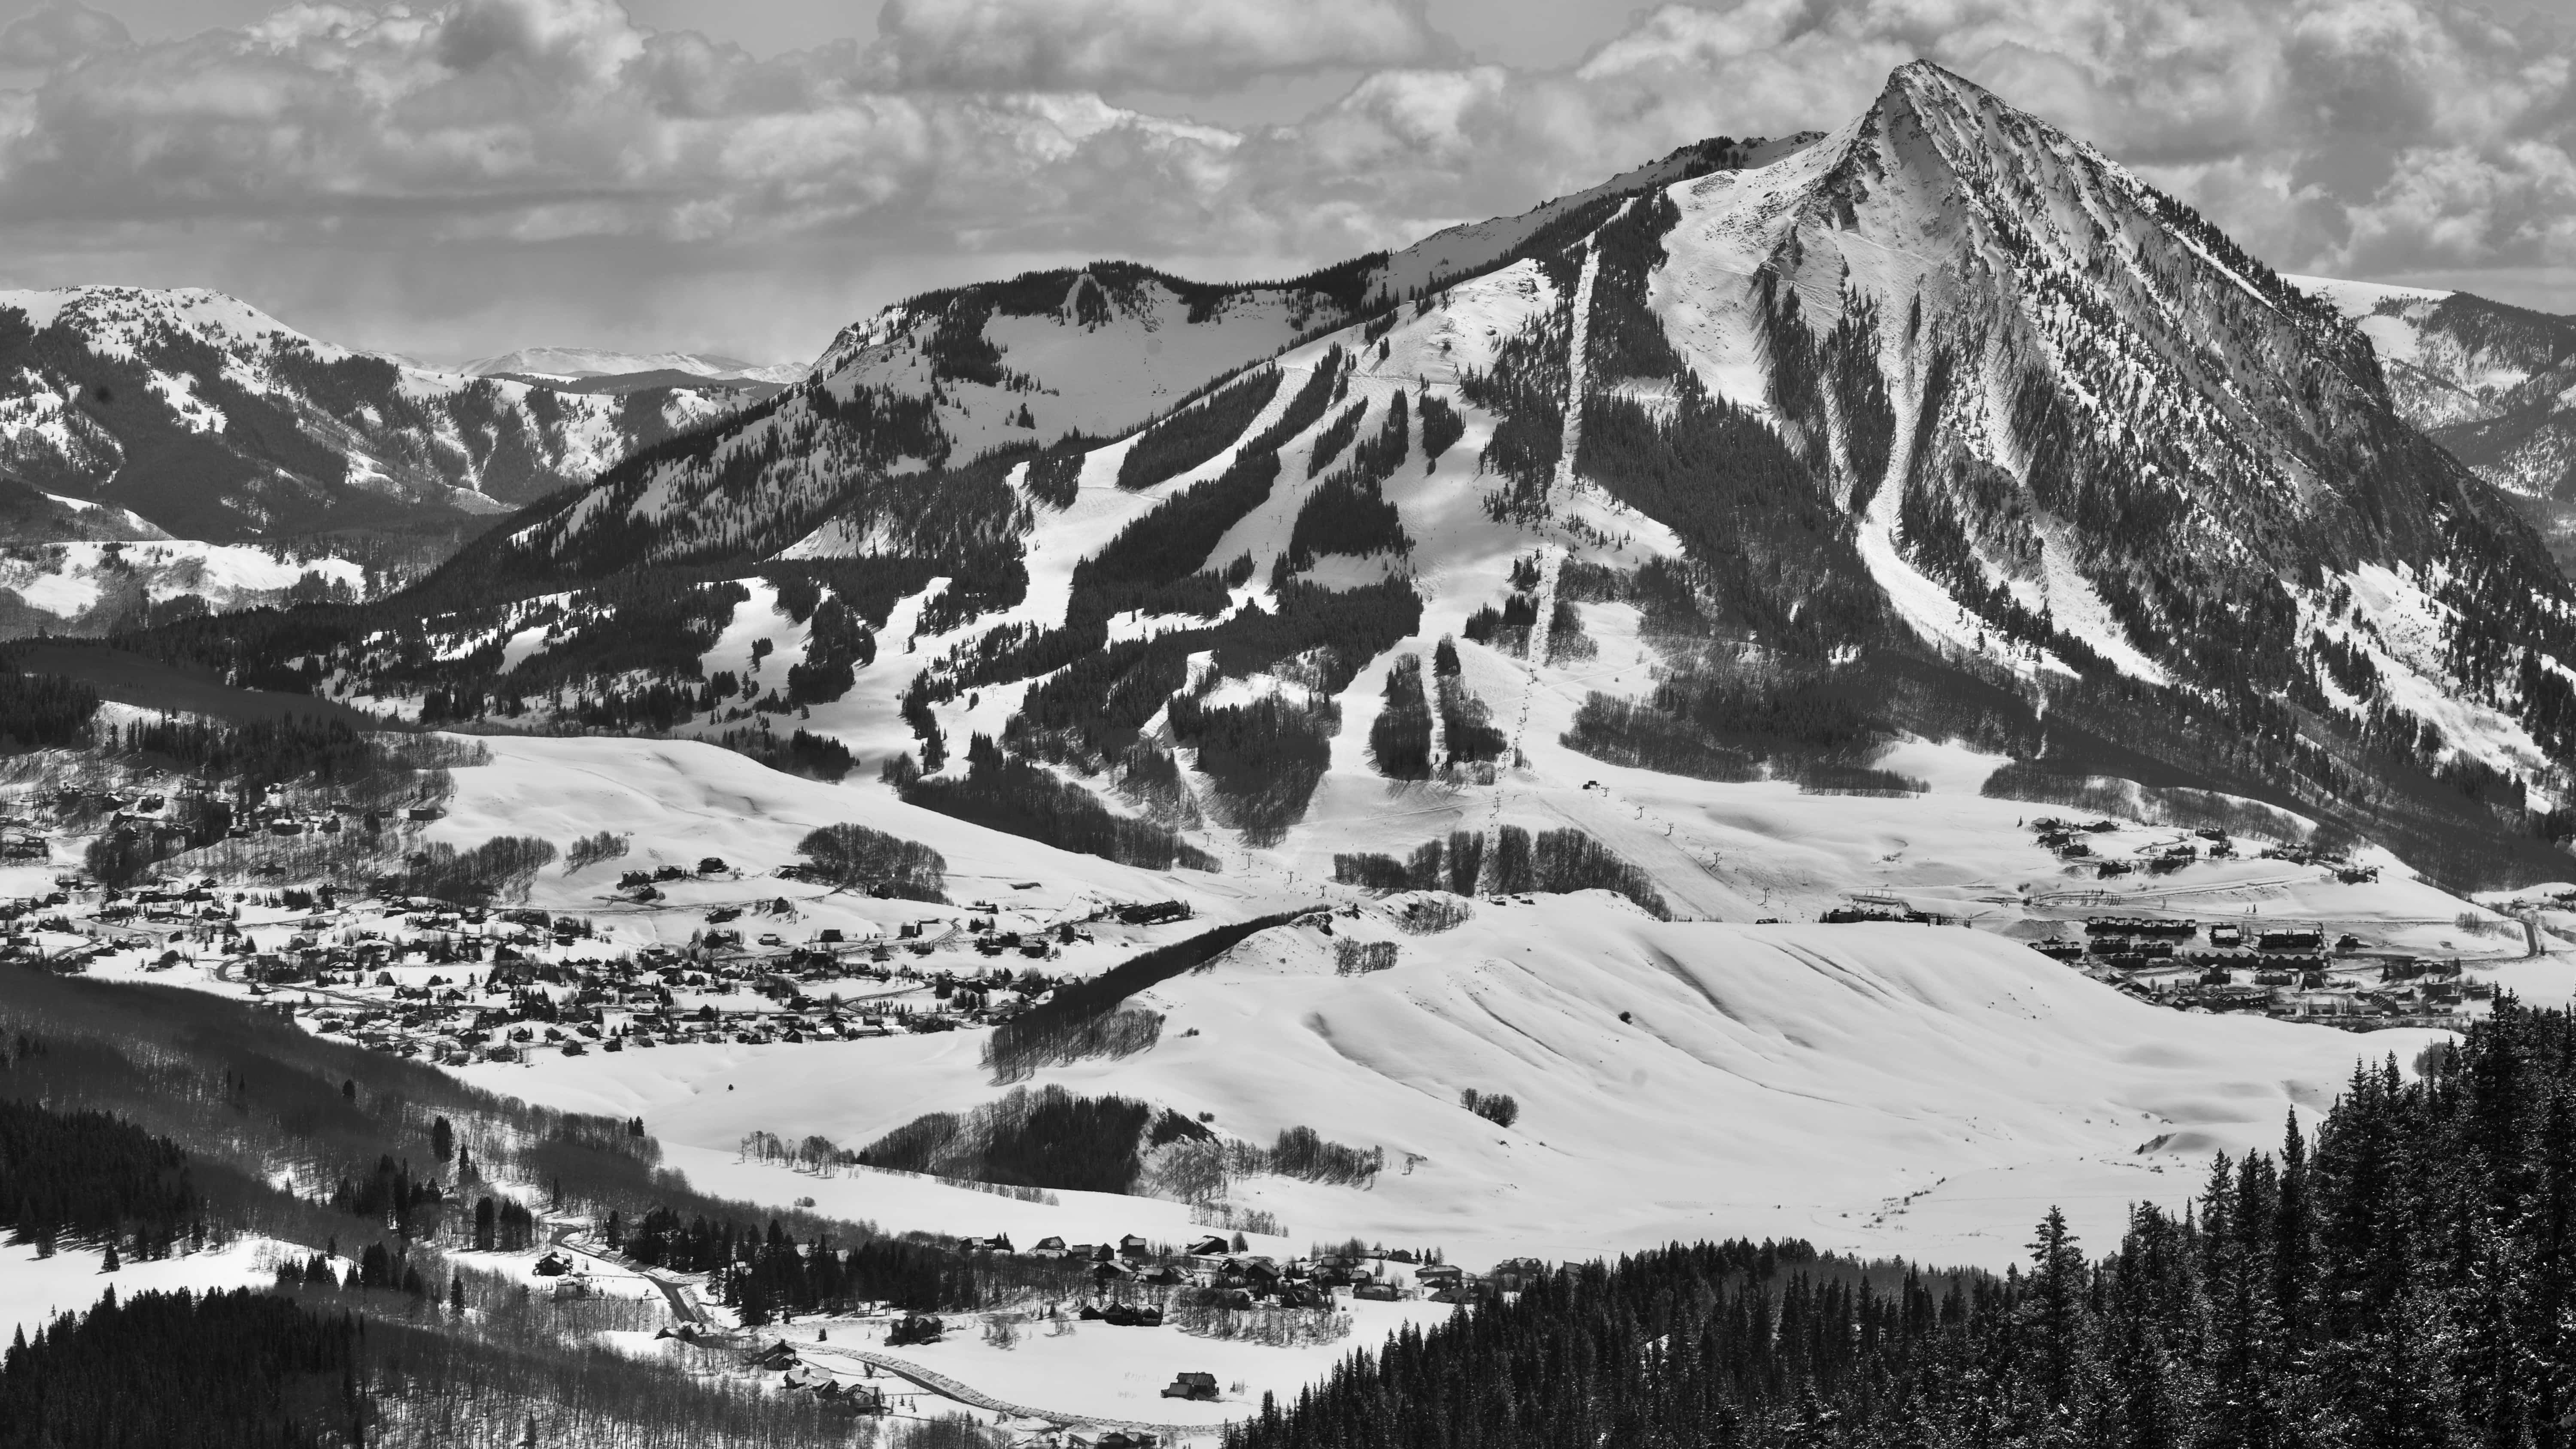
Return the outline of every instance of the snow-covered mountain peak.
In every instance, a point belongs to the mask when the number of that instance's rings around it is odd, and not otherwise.
[[[318,341],[237,299],[214,290],[87,286],[0,293],[0,478],[49,494],[126,509],[179,536],[221,540],[346,528],[449,531],[459,523],[586,479],[633,449],[719,415],[730,402],[670,388],[597,398],[433,368]]]
[[[40,331],[63,324],[101,342],[131,347],[154,329],[191,334],[211,341],[300,346],[332,361],[352,354],[346,349],[324,344],[230,294],[203,288],[156,289],[114,285],[89,285],[56,289],[0,290],[0,308],[25,314],[29,326]]]
[[[422,592],[441,607],[665,564],[839,570],[907,662],[852,685],[846,748],[882,760],[914,741],[926,776],[999,769],[998,749],[1098,773],[1168,704],[1161,748],[1206,748],[1220,711],[1293,709],[1311,798],[1367,787],[1381,710],[1424,712],[1443,687],[1401,677],[1449,641],[1491,720],[1452,700],[1416,753],[1463,769],[1538,758],[1549,736],[1580,757],[1743,773],[1732,690],[1749,660],[1825,691],[1872,691],[1837,671],[1898,655],[1974,694],[1979,719],[2027,718],[2026,749],[2073,727],[2132,744],[2139,700],[2199,731],[2172,769],[2214,783],[2200,736],[2237,740],[2225,784],[2334,814],[2346,755],[2389,751],[2429,797],[2436,769],[2546,805],[2569,788],[2552,761],[2576,752],[2576,645],[2576,598],[2507,502],[2403,421],[2367,340],[2338,308],[2291,285],[2198,216],[2076,138],[1937,66],[1901,67],[1866,111],[1824,136],[1701,143],[1568,198],[1274,284],[1203,284],[1115,261],[923,294],[846,328],[804,383],[629,463],[469,551]],[[1672,686],[1635,694],[1658,661],[1587,638],[1584,602],[1618,603],[1603,629],[1672,643]],[[1761,770],[1850,769],[1779,747]],[[1547,691],[1571,702],[1560,722],[1531,727]],[[1182,667],[1198,647],[1235,663]]]
[[[518,350],[465,363],[460,370],[472,376],[512,376],[569,381],[650,373],[680,373],[716,381],[739,381],[786,384],[801,380],[810,369],[796,364],[757,364],[726,356],[672,351],[641,353],[585,348],[538,347]]]

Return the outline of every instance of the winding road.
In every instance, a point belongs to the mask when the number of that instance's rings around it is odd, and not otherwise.
[[[581,1229],[579,1224],[563,1224],[554,1228],[550,1235],[551,1246],[623,1272],[631,1272],[652,1284],[665,1297],[675,1318],[684,1324],[708,1330],[716,1327],[690,1286],[573,1242],[572,1238]]]
[[[1045,1420],[1058,1425],[1080,1424],[1153,1434],[1166,1441],[1215,1433],[1218,1425],[1179,1425],[1137,1421],[1028,1406],[1003,1400],[907,1360],[873,1350],[781,1339],[777,1339],[801,1357],[824,1354],[870,1365],[913,1383],[927,1391],[976,1408],[1010,1417]],[[705,1330],[718,1329],[691,1286],[574,1242],[580,1224],[560,1224],[549,1233],[551,1246],[646,1280],[662,1292],[676,1320]]]

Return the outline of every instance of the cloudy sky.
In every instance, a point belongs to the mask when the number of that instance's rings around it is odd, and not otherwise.
[[[2468,288],[2505,300],[2576,314],[2576,7],[2544,0],[1717,0],[1652,7],[1528,0],[425,0],[405,6],[230,0],[48,0],[16,15],[0,0],[0,287],[99,282],[220,287],[324,338],[448,361],[528,345],[680,347],[804,361],[844,322],[912,290],[1066,261],[1123,254],[1207,277],[1281,275],[1467,219],[1516,211],[1697,138],[1831,128],[1864,107],[1896,64],[1928,56],[2070,129],[2198,205],[2280,269]]]

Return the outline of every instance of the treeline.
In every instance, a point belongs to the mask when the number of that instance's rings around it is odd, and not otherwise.
[[[1126,1194],[1136,1192],[1144,1153],[1171,1141],[1212,1139],[1208,1128],[1167,1108],[1122,1097],[1084,1098],[1051,1084],[1035,1093],[1023,1087],[969,1112],[928,1114],[893,1130],[854,1155],[857,1164],[1012,1186]]]
[[[1070,1298],[1089,1286],[1087,1265],[1075,1268],[1005,1254],[969,1253],[923,1242],[873,1236],[850,1243],[823,1233],[800,1240],[774,1217],[765,1228],[656,1208],[620,1234],[612,1245],[642,1267],[711,1275],[718,1300],[740,1312],[747,1327],[765,1325],[784,1313],[850,1312],[884,1304],[915,1313],[967,1311],[1002,1304],[1034,1290]]]
[[[1396,507],[1383,496],[1382,485],[1409,457],[1411,445],[1407,394],[1398,389],[1391,397],[1379,430],[1355,449],[1348,465],[1335,471],[1311,492],[1300,509],[1278,567],[1282,579],[1309,568],[1319,556],[1333,554],[1409,553],[1411,544]],[[1357,420],[1357,408],[1345,416]],[[1325,456],[1319,442],[1316,458]]]
[[[1481,456],[1482,468],[1501,477],[1502,487],[1487,499],[1487,511],[1498,521],[1537,522],[1543,518],[1546,498],[1562,451],[1572,308],[1569,301],[1530,321],[1499,346],[1490,370],[1461,375],[1458,388],[1463,399],[1496,415],[1498,420]]]
[[[1173,696],[1187,683],[1190,655],[1210,651],[1219,677],[1246,677],[1303,655],[1304,682],[1319,695],[1339,694],[1366,663],[1420,628],[1421,600],[1404,580],[1390,580],[1341,592],[1302,582],[1286,583],[1274,600],[1275,612],[1254,602],[1212,628],[1175,630],[1082,653],[1028,691],[1005,731],[1012,752],[1098,772],[1130,749],[1143,726],[1168,708],[1176,734],[1214,744],[1212,756],[1203,749],[1202,769],[1213,767],[1242,827],[1265,839],[1297,817],[1321,772],[1313,762],[1339,720],[1280,706],[1243,711],[1201,710]],[[1018,833],[1083,850],[1134,863],[1160,850],[1169,831],[1084,808],[1088,793],[998,750],[962,783],[922,778],[920,802],[956,815],[972,809],[1029,821]],[[1024,657],[1070,630],[1012,635],[1001,644],[998,655]],[[1030,812],[1005,809],[1005,798],[1037,801],[1047,819],[1086,822],[1050,836]],[[1195,850],[1172,836],[1169,843],[1185,862]],[[917,730],[928,721],[926,685]],[[936,692],[953,696],[956,685],[944,682]]]
[[[1815,658],[1838,646],[1875,642],[1890,635],[1882,594],[1855,549],[1851,523],[1817,474],[1761,419],[1709,394],[1685,371],[1670,409],[1652,409],[1625,397],[1596,392],[1586,399],[1578,470],[1613,496],[1673,529],[1700,567],[1694,577],[1712,624]]]
[[[915,777],[899,787],[907,803],[1059,848],[1153,869],[1217,870],[1217,859],[1164,827],[1114,814],[1088,791],[1057,778],[1040,765],[1004,754],[988,737],[977,735],[970,745],[966,778]]]
[[[1197,768],[1213,789],[1223,823],[1242,832],[1248,845],[1275,845],[1300,815],[1329,766],[1332,740],[1340,721],[1329,699],[1304,705],[1272,693],[1243,704],[1207,706],[1195,695],[1172,696],[1166,718],[1175,740],[1195,748]]]
[[[465,1444],[614,1443],[640,1449],[787,1449],[848,1442],[849,1420],[822,1401],[697,1379],[603,1345],[566,1343],[545,1322],[577,1304],[546,1313],[514,1287],[503,1297],[477,1286],[470,1318],[439,1318],[414,1299],[371,1291],[330,1298],[306,1292],[107,1295],[87,1315],[62,1315],[0,1356],[0,1444],[13,1449],[225,1449],[253,1445],[283,1449],[431,1448]]]
[[[1026,1078],[1041,1066],[1074,1058],[1074,1050],[1083,1044],[1083,1029],[1108,1017],[1134,994],[1210,962],[1255,933],[1297,919],[1294,912],[1214,928],[1182,941],[1149,950],[1087,980],[1062,982],[1030,1011],[999,1025],[986,1042],[984,1061],[1002,1083]]]
[[[160,1257],[195,1224],[202,1237],[201,1208],[182,1150],[165,1138],[156,1137],[108,1113],[88,1110],[56,1112],[19,1100],[0,1098],[0,1225],[48,1253],[65,1234],[95,1244],[121,1244],[130,1255]],[[42,1049],[41,1044],[24,1037],[0,1049],[19,1057]]]
[[[1601,888],[1624,896],[1658,919],[1670,919],[1670,910],[1649,876],[1580,829],[1545,830],[1533,837],[1525,828],[1507,825],[1496,828],[1489,851],[1485,835],[1464,831],[1426,842],[1402,859],[1379,853],[1345,853],[1334,855],[1335,882],[1383,891],[1438,890],[1469,896],[1481,890],[1495,894],[1562,893]]]
[[[1150,487],[1200,466],[1234,443],[1267,406],[1280,385],[1281,373],[1276,366],[1261,367],[1154,425],[1131,445],[1119,468],[1118,486],[1132,490]]]
[[[822,599],[812,610],[805,656],[788,670],[788,702],[800,705],[833,702],[845,695],[855,684],[855,671],[875,661],[876,641],[873,632],[838,596]]]
[[[1335,854],[1334,881],[1380,891],[1437,890],[1470,897],[1477,892],[1485,854],[1485,837],[1479,832],[1459,831],[1421,845],[1403,859],[1371,852]]]
[[[201,1217],[211,1231],[254,1232],[311,1245],[337,1236],[351,1252],[398,1227],[416,1241],[472,1242],[469,1183],[505,1181],[540,1184],[555,1210],[601,1216],[661,1205],[714,1218],[746,1217],[753,1210],[706,1196],[659,1169],[659,1146],[634,1123],[561,1113],[476,1090],[427,1065],[320,1039],[270,1014],[193,991],[11,971],[0,1010],[0,1103],[112,1115],[149,1136],[192,1145],[186,1165]],[[799,1234],[830,1233],[850,1242],[868,1234],[858,1228],[797,1212],[783,1215]],[[307,1197],[281,1192],[269,1180],[281,1168],[315,1189]]]
[[[0,672],[0,753],[51,748],[77,748],[89,743],[89,725],[101,702],[94,686],[59,676],[25,673],[1,660],[6,672]]]
[[[393,894],[425,897],[460,904],[480,904],[522,895],[537,873],[559,856],[555,844],[538,837],[496,836],[462,851],[444,842],[427,842],[407,858],[403,870],[387,879],[386,888]]]
[[[2279,1153],[2217,1159],[2198,1199],[2182,1216],[2141,1203],[2113,1251],[2091,1261],[2055,1211],[2038,1226],[2026,1268],[2003,1278],[1969,1274],[1944,1289],[1910,1270],[1892,1290],[1828,1259],[1780,1281],[1749,1271],[1740,1246],[1679,1248],[1553,1272],[1501,1302],[1356,1358],[1292,1405],[1273,1405],[1228,1438],[1235,1449],[1287,1446],[1718,1442],[1743,1446],[2096,1445],[2127,1449],[2188,1445],[2538,1445],[2556,1443],[2576,1397],[2576,1364],[2566,1351],[2576,1294],[2576,1021],[2507,1000],[2455,1040],[2430,1047],[2411,1081],[2394,1062],[2359,1069],[2310,1142],[2292,1118]]]
[[[1434,702],[1424,689],[1420,656],[1400,656],[1390,670],[1381,712],[1371,728],[1370,758],[1380,773],[1394,779],[1427,779],[1433,775]],[[1488,705],[1464,687],[1455,641],[1444,636],[1436,648],[1432,670],[1438,719],[1447,765],[1484,763],[1500,758],[1510,741],[1492,723]]]
[[[1065,628],[1080,629],[1127,610],[1211,616],[1223,611],[1228,595],[1216,575],[1201,572],[1221,539],[1232,527],[1268,499],[1280,465],[1276,451],[1245,451],[1219,476],[1190,485],[1127,526],[1074,568]]]
[[[1372,765],[1381,775],[1398,780],[1422,780],[1432,777],[1432,717],[1423,683],[1422,661],[1418,655],[1406,654],[1395,659],[1388,672],[1381,709],[1371,727],[1368,749]]]
[[[882,897],[943,903],[946,862],[939,852],[927,846],[855,823],[841,823],[812,830],[797,846],[808,878]]]
[[[720,708],[742,682],[705,680],[700,661],[759,579],[777,588],[780,608],[812,629],[802,670],[757,706],[773,711],[840,698],[876,655],[876,638],[894,604],[943,574],[953,580],[922,626],[1016,600],[1026,585],[1008,525],[1018,507],[1006,485],[972,464],[936,476],[955,496],[909,476],[881,483],[877,503],[902,514],[903,534],[923,550],[849,559],[639,568],[572,588],[558,597],[517,598],[519,578],[449,597],[452,579],[378,603],[344,607],[249,610],[117,635],[115,645],[182,666],[213,669],[242,686],[309,694],[335,675],[360,693],[419,697],[428,724],[543,716],[553,729],[668,731],[702,710]],[[506,641],[527,630],[541,635],[542,647],[513,662]],[[454,641],[479,637],[476,646],[458,653]]]
[[[1461,663],[1454,640],[1445,635],[1434,649],[1433,670],[1447,758],[1450,763],[1481,763],[1498,760],[1510,743],[1501,731],[1492,725],[1488,705],[1464,687]]]
[[[1644,702],[1594,693],[1580,706],[1562,744],[1612,763],[1713,780],[1794,779],[1808,792],[1906,792],[1922,789],[1921,783],[1875,766],[1873,762],[1899,734],[1886,674],[1865,666],[1814,666],[1785,661],[1763,668],[1682,666],[1671,670]]]
[[[365,1406],[354,1385],[361,1354],[359,1321],[345,1312],[325,1317],[284,1298],[238,1290],[204,1295],[148,1293],[123,1302],[111,1292],[85,1317],[63,1316],[0,1356],[0,1445],[71,1449],[113,1445],[216,1446],[240,1445],[313,1446],[355,1444],[364,1434]]]
[[[110,749],[141,756],[205,779],[237,782],[246,789],[303,782],[342,788],[358,788],[390,774],[409,775],[414,752],[406,745],[359,732],[342,719],[301,716],[234,722],[196,716],[169,715],[129,723],[101,743]]]

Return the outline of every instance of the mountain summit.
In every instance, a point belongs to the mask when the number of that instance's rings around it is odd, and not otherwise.
[[[2322,613],[2327,582],[2373,562],[2405,572],[2449,562],[2456,548],[2550,583],[2545,562],[2492,496],[2396,420],[2370,348],[2337,314],[2254,261],[2196,215],[2081,143],[1932,64],[1898,69],[1870,110],[1808,151],[1770,168],[1672,189],[1652,221],[1667,258],[1653,270],[1650,305],[1692,377],[1720,395],[1758,405],[1857,524],[1857,543],[1891,601],[1925,632],[1965,643],[1957,605],[1986,627],[2048,652],[2061,639],[2141,677],[2287,678],[2303,615]]]

